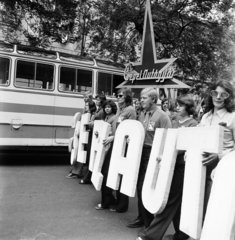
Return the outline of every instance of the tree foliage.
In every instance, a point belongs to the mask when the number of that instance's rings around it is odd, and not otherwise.
[[[63,43],[77,41],[81,41],[82,48],[81,54],[85,53],[92,56],[106,58],[120,62],[137,61],[140,56],[146,0],[41,0],[3,0],[8,12],[15,23],[13,31],[18,30],[22,20],[26,21],[30,27],[30,30],[25,30],[24,34],[33,45],[42,46],[49,44],[49,40]],[[151,3],[157,55],[159,59],[164,58],[177,57],[176,66],[178,76],[182,79],[193,78],[201,81],[210,80],[215,80],[219,78],[225,78],[230,79],[234,77],[234,65],[235,61],[234,46],[235,41],[234,16],[234,7],[233,0],[156,0]]]

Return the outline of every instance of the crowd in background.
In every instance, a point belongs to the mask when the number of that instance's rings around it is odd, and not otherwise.
[[[203,153],[203,159],[202,164],[207,166],[207,171],[204,210],[205,213],[212,184],[212,174],[215,170],[218,163],[224,155],[234,150],[235,142],[235,135],[234,90],[232,85],[227,81],[221,80],[211,85],[210,89],[193,88],[186,93],[181,93],[175,101],[170,98],[161,98],[161,107],[157,104],[159,99],[158,92],[153,88],[146,88],[141,91],[140,99],[133,100],[132,90],[128,88],[120,89],[117,94],[117,104],[112,100],[107,100],[104,94],[100,94],[96,96],[96,104],[92,98],[92,93],[86,92],[84,96],[85,107],[82,113],[91,113],[90,123],[86,126],[89,133],[89,140],[86,146],[87,156],[86,164],[75,162],[71,171],[66,177],[69,178],[80,178],[80,184],[87,184],[91,183],[91,173],[88,168],[89,164],[90,152],[94,123],[95,120],[103,120],[111,125],[111,133],[103,143],[106,148],[106,153],[102,169],[103,179],[101,191],[101,200],[95,207],[96,210],[102,210],[107,209],[113,212],[117,212],[122,213],[127,211],[129,206],[129,198],[118,190],[114,191],[106,185],[109,167],[116,130],[121,122],[127,119],[132,119],[142,122],[145,132],[145,137],[142,152],[137,183],[138,213],[136,219],[127,223],[127,227],[134,228],[144,227],[139,233],[138,240],[163,240],[184,240],[190,237],[180,230],[179,227],[184,175],[185,159],[185,151],[178,151],[174,173],[167,204],[161,214],[153,215],[144,207],[142,200],[142,190],[155,132],[156,128],[162,128],[199,127],[220,125],[224,127],[223,154]],[[170,236],[164,236],[165,232],[172,221],[175,229],[175,234]],[[128,149],[127,143],[125,155]],[[162,161],[159,155],[158,161]]]

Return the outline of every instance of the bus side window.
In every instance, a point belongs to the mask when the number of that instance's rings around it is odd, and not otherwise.
[[[112,84],[112,76],[113,78],[112,74],[105,73],[99,72],[98,75],[98,89],[97,93],[104,93],[102,94],[110,93],[111,96],[112,94],[111,88]]]
[[[60,70],[60,75],[59,90],[62,91],[67,91],[65,92],[72,91],[74,89],[75,83],[75,79],[76,69],[72,68],[65,67],[61,67]]]
[[[103,93],[107,96],[110,97],[115,97],[116,95],[117,90],[116,87],[123,82],[124,82],[124,78],[123,75],[119,75],[106,73],[99,72],[98,75],[98,93]]]
[[[81,69],[70,68],[66,67],[61,67],[60,70],[60,75],[59,90],[61,91],[72,92],[76,92],[83,93],[87,91],[92,91],[92,71],[85,70]]]
[[[79,69],[77,69],[77,76],[76,87],[75,91],[82,93],[86,93],[84,92],[91,91],[92,93],[92,71],[85,70]]]
[[[53,86],[53,83],[54,67],[52,65],[40,64],[42,63],[28,62],[19,60],[17,63],[16,79],[15,82],[16,86],[29,88],[44,89],[50,89],[48,88],[46,87],[50,86],[48,85]],[[54,87],[50,88],[51,89],[54,89],[52,88]]]
[[[54,69],[53,65],[49,65],[38,63],[37,62],[36,75],[36,82],[38,83],[37,85],[38,87],[36,88],[40,88],[50,90],[54,89],[53,74],[54,76]]]
[[[5,85],[5,86],[9,85],[9,71],[10,63],[10,59],[0,57],[0,85]]]

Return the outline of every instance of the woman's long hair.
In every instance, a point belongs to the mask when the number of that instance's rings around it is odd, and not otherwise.
[[[105,108],[108,104],[111,108],[111,110],[113,114],[116,114],[117,112],[117,106],[114,101],[110,100],[108,100],[103,104],[102,109],[103,107],[103,111],[106,117],[107,115],[105,111]]]
[[[126,107],[133,104],[132,90],[130,88],[124,87],[126,88],[123,88],[119,90],[118,89],[118,93],[122,92],[124,96],[125,102]]]
[[[229,97],[228,98],[224,100],[224,107],[228,112],[232,112],[235,110],[234,97],[234,89],[232,85],[229,81],[224,80],[220,80],[211,85],[209,93],[212,90],[214,90],[219,86],[225,89],[225,90],[229,95]],[[206,112],[208,112],[211,110],[213,113],[214,109],[213,100],[211,96],[209,94],[206,103]]]

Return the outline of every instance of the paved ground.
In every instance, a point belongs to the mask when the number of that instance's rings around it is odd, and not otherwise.
[[[12,154],[9,156],[4,156],[0,155],[0,240],[75,240],[134,240],[137,234],[140,229],[130,229],[125,226],[126,222],[135,218],[137,213],[137,198],[131,198],[129,211],[125,213],[114,213],[107,210],[97,211],[94,207],[100,200],[100,193],[95,190],[92,185],[79,185],[78,180],[65,178],[71,167],[64,162],[69,162],[66,156],[47,155],[47,156],[36,154],[25,157],[24,155]],[[173,232],[172,225],[168,230],[168,234]],[[17,158],[19,165],[13,164]],[[11,163],[10,165],[5,163]]]

